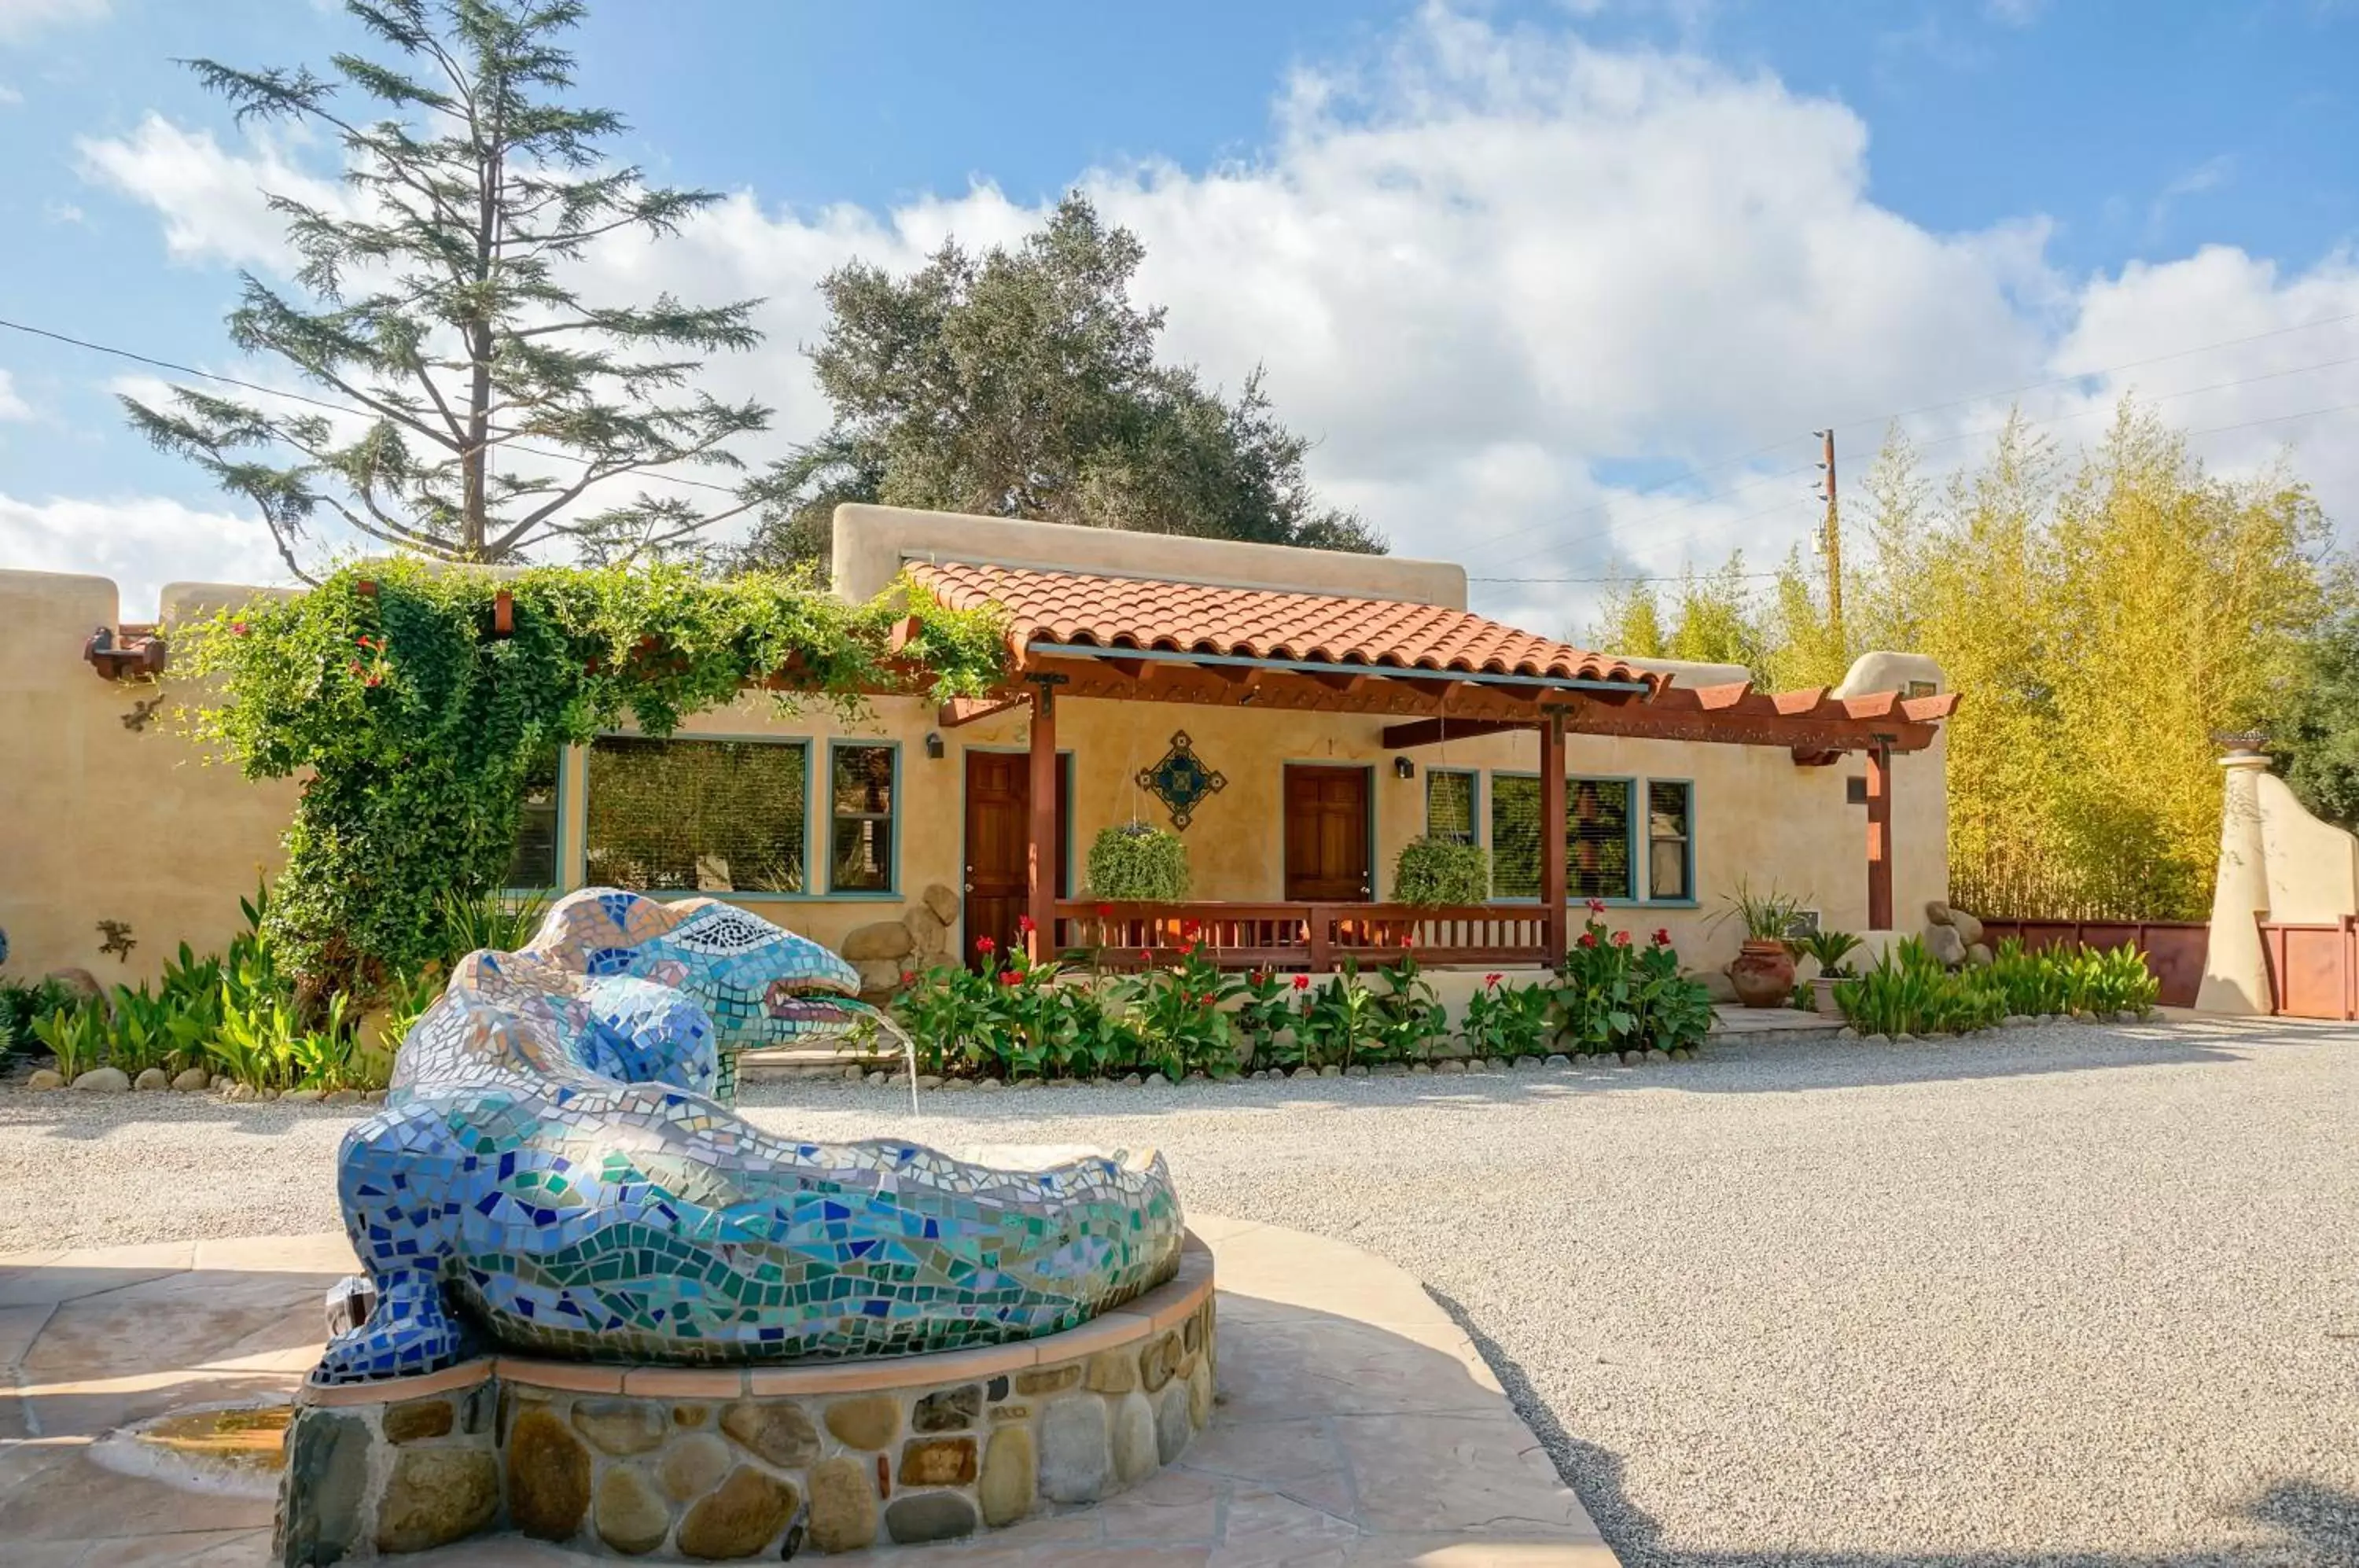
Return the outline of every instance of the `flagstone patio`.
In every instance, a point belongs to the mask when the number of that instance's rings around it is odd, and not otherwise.
[[[1216,1415],[1179,1462],[1117,1497],[951,1545],[865,1552],[829,1561],[1219,1568],[1260,1564],[1611,1568],[1616,1561],[1462,1331],[1408,1274],[1364,1251],[1300,1232],[1198,1214],[1190,1222],[1217,1255],[1221,1344]],[[13,1386],[0,1395],[0,1538],[13,1568],[144,1568],[151,1563],[256,1568],[269,1560],[272,1468],[249,1438],[233,1434],[203,1485],[123,1429],[171,1413],[288,1395],[321,1349],[322,1292],[355,1265],[343,1236],[332,1234],[0,1255],[0,1355]],[[407,1558],[423,1568],[535,1568],[606,1561],[506,1537]]]

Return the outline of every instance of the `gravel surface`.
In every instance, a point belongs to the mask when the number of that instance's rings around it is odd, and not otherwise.
[[[748,1097],[755,1120],[806,1136],[908,1135],[940,1145],[1085,1141],[1165,1149],[1191,1206],[1342,1236],[1403,1264],[1465,1322],[1625,1563],[2147,1567],[2359,1562],[2359,1031],[2316,1026],[2176,1023],[2023,1030],[1958,1044],[1758,1043],[1716,1048],[1699,1062],[1496,1076],[929,1095],[913,1123],[906,1093],[817,1083],[756,1086]],[[333,1227],[332,1155],[349,1113],[145,1094],[110,1099],[0,1091],[0,1249]]]

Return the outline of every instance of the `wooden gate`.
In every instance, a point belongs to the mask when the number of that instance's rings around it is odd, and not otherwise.
[[[2290,923],[2261,921],[2260,930],[2268,970],[2273,1013],[2279,1016],[2344,1020],[2359,1019],[2359,917],[2344,915],[2335,923]]]

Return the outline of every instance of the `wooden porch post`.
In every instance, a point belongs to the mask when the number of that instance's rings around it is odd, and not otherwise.
[[[1029,729],[1027,868],[1027,911],[1033,924],[1027,950],[1036,963],[1055,953],[1054,927],[1056,899],[1058,765],[1053,691],[1049,686],[1043,684],[1033,687]]]
[[[1873,931],[1893,930],[1893,898],[1891,849],[1890,750],[1887,745],[1879,741],[1866,750],[1867,880],[1868,928]]]
[[[1565,822],[1566,796],[1564,718],[1560,710],[1549,710],[1540,727],[1540,866],[1539,890],[1547,950],[1544,960],[1551,968],[1563,961],[1568,946]]]

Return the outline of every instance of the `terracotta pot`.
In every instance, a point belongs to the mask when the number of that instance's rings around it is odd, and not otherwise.
[[[1738,957],[1730,964],[1729,975],[1742,1004],[1751,1008],[1783,1007],[1788,1001],[1795,979],[1795,962],[1781,942],[1771,940],[1747,940],[1742,944]]]

